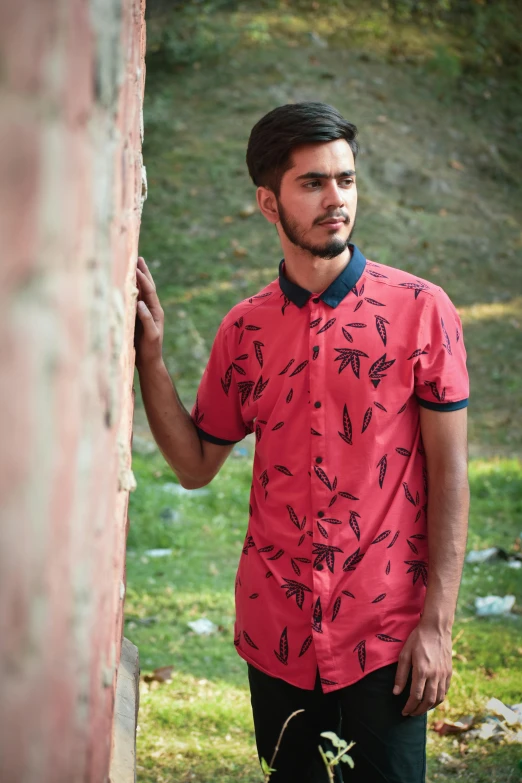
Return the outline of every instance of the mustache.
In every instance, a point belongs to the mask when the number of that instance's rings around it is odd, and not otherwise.
[[[320,216],[314,220],[314,225],[322,222],[326,220],[330,220],[334,219],[343,218],[348,226],[350,222],[350,219],[348,213],[344,211],[330,213]]]

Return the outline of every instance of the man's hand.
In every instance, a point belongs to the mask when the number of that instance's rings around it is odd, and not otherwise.
[[[139,256],[138,260],[136,281],[139,293],[138,297],[136,329],[135,334],[136,362],[137,367],[156,363],[162,361],[162,346],[164,326],[164,314],[157,295],[153,278],[143,258]]]
[[[409,636],[400,655],[393,692],[396,696],[402,692],[406,684],[411,667],[413,667],[411,691],[402,713],[404,715],[418,716],[441,703],[448,692],[452,673],[452,644],[451,631],[441,631],[427,624],[423,624],[422,619],[419,624]]]

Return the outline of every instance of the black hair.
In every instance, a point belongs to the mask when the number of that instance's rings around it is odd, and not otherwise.
[[[315,143],[324,143],[344,138],[349,145],[355,158],[359,148],[356,140],[357,132],[356,126],[349,122],[332,106],[319,102],[303,102],[279,106],[261,118],[252,129],[247,147],[246,160],[250,176],[256,186],[263,186],[269,188],[278,196],[282,176],[292,166],[291,155],[293,150],[300,145]]]

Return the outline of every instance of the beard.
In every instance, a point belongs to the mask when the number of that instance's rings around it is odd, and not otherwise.
[[[343,239],[334,236],[323,244],[318,245],[307,242],[305,238],[305,232],[300,223],[295,219],[290,217],[279,201],[277,201],[281,226],[286,236],[291,243],[317,257],[328,260],[336,257],[342,253],[348,246],[355,229],[355,218],[351,225],[351,229],[347,238]],[[333,217],[335,215],[326,215],[319,218],[314,222],[318,223],[323,220]],[[348,225],[350,225],[350,219],[345,211],[341,214],[345,219]]]

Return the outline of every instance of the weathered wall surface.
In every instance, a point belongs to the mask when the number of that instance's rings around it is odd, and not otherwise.
[[[4,783],[99,783],[107,781],[116,668],[119,660],[124,589],[124,558],[128,493],[133,487],[130,457],[135,290],[134,279],[143,191],[140,124],[144,79],[144,0],[0,0],[0,418],[0,780]]]

